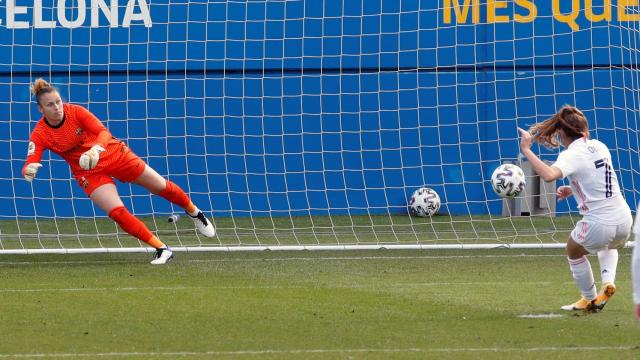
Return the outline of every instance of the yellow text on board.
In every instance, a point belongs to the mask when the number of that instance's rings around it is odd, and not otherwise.
[[[533,22],[538,15],[538,8],[533,0],[443,0],[443,20],[444,24],[451,24],[455,15],[455,22],[459,24],[469,23],[469,17],[473,24],[481,24],[480,11],[483,4],[486,8],[486,23],[504,23],[512,21],[523,23]],[[552,0],[552,16],[559,22],[567,24],[573,31],[581,29],[576,21],[584,9],[584,15],[589,22],[612,21],[614,14],[618,22],[633,21],[640,21],[640,13],[637,9],[640,0],[602,0],[601,5],[594,6],[594,0],[571,0],[571,9],[561,9],[560,3],[570,3],[566,0]],[[509,10],[509,3],[513,3],[513,9]]]

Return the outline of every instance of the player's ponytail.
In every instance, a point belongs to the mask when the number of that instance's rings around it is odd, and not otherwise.
[[[588,123],[586,118],[580,110],[573,106],[565,105],[553,116],[543,122],[533,125],[529,131],[535,141],[548,148],[556,148],[560,146],[557,135],[560,129],[563,131],[567,138],[573,140],[584,137],[589,137]]]
[[[40,104],[40,99],[42,95],[53,92],[57,92],[57,90],[54,86],[50,84],[45,80],[41,78],[37,78],[33,83],[30,88],[32,93],[36,98],[37,103]]]
[[[562,129],[567,137],[573,140],[584,137],[589,137],[588,123],[584,114],[578,109],[572,106],[565,105],[558,113],[558,128]]]

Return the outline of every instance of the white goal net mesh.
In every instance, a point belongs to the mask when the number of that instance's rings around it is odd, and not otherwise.
[[[168,223],[170,215],[183,214],[182,210],[134,185],[117,183],[124,204],[167,244],[182,249],[235,249],[261,247],[389,247],[560,246],[578,218],[574,199],[555,204],[552,187],[544,187],[530,175],[526,192],[508,205],[491,190],[490,175],[501,163],[519,162],[517,127],[527,127],[554,114],[563,104],[577,105],[589,118],[592,136],[610,146],[625,198],[635,211],[637,201],[638,159],[638,34],[640,15],[636,4],[591,0],[579,10],[566,2],[457,0],[421,1],[309,1],[43,0],[27,4],[10,0],[0,3],[0,212],[0,252],[142,250],[147,247],[125,233],[91,203],[71,175],[68,165],[55,154],[46,153],[38,177],[30,184],[21,175],[31,131],[41,115],[29,92],[29,83],[42,76],[58,87],[65,101],[85,106],[156,171],[181,186],[216,225],[219,234],[211,240],[198,235],[188,217]],[[413,191],[426,185],[438,192],[442,205],[437,216],[410,217],[406,206]],[[535,148],[544,160],[553,161],[558,152]]]

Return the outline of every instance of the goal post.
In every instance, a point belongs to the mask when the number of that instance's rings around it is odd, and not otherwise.
[[[266,249],[297,249],[322,250],[392,248],[405,249],[562,248],[567,235],[579,219],[573,199],[557,203],[553,212],[533,213],[528,216],[503,216],[503,200],[491,191],[490,174],[500,164],[519,160],[517,126],[525,128],[554,114],[564,103],[578,106],[589,120],[591,135],[610,147],[624,197],[635,213],[640,170],[638,126],[640,83],[638,60],[640,12],[625,2],[592,2],[591,7],[576,9],[566,2],[546,1],[503,2],[490,5],[484,0],[397,1],[385,0],[264,1],[82,0],[71,2],[44,0],[36,3],[0,2],[0,210],[0,254],[31,253],[144,252],[150,249],[123,232],[83,194],[62,158],[46,152],[38,177],[30,184],[21,177],[30,132],[41,115],[29,92],[29,83],[42,76],[58,87],[64,100],[85,106],[155,170],[182,187],[217,226],[216,238],[201,238],[188,217],[166,221],[183,210],[135,185],[118,183],[118,190],[127,208],[176,251],[232,251]],[[412,192],[423,185],[436,190],[442,202],[439,215],[423,218],[408,216],[407,203]],[[543,160],[552,161],[559,152],[535,148]]]

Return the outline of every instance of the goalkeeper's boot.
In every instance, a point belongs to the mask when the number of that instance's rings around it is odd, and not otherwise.
[[[189,215],[193,220],[198,231],[202,234],[207,237],[214,237],[216,232],[214,227],[210,221],[206,218],[202,211],[199,211],[197,215],[193,216]]]
[[[613,296],[616,290],[616,286],[612,283],[608,283],[604,284],[600,292],[594,301],[594,305],[596,306],[598,310],[602,310],[607,303],[609,299]]]
[[[572,304],[561,306],[562,311],[563,310],[570,311],[575,311],[594,312],[595,303],[594,305],[595,300],[588,300],[583,297],[581,299],[576,302]]]
[[[155,252],[154,258],[150,263],[154,265],[160,265],[165,264],[172,259],[173,259],[173,253],[170,248],[166,247],[167,248],[162,248],[156,249],[156,254]]]

